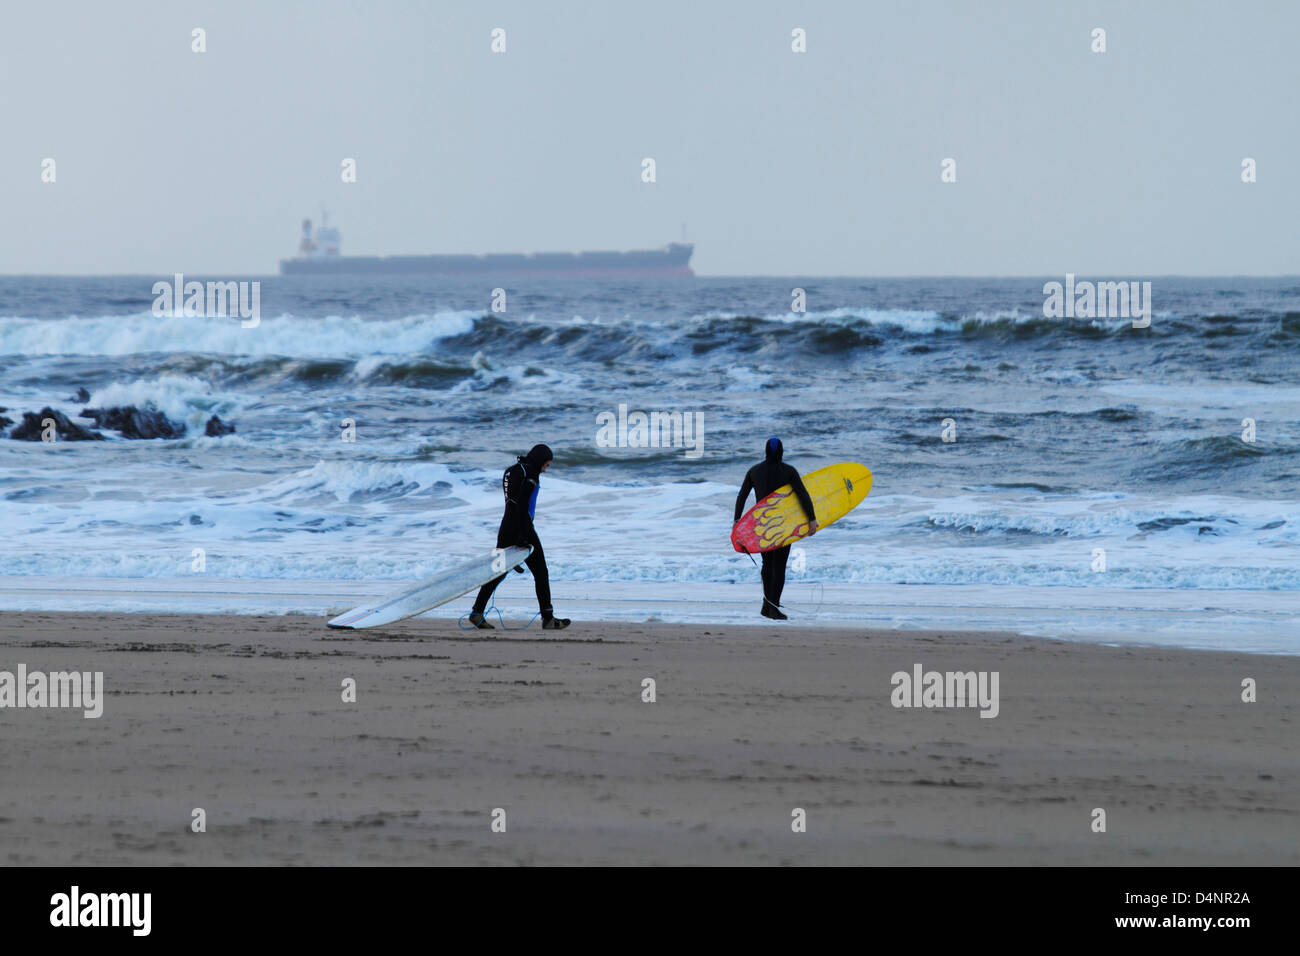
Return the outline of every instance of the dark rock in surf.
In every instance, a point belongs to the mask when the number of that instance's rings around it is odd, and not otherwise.
[[[76,393],[68,400],[70,401],[84,404],[89,401],[90,395],[84,387],[79,387]]]
[[[171,439],[183,437],[187,429],[183,424],[172,422],[159,410],[151,404],[146,404],[142,410],[132,406],[112,407],[104,409],[82,409],[81,416],[93,419],[100,428],[118,431],[125,439]]]
[[[218,437],[229,434],[233,434],[236,430],[233,424],[223,423],[215,414],[207,421],[205,429],[205,435],[212,437]]]
[[[104,440],[104,436],[95,431],[83,427],[74,423],[63,414],[45,406],[39,413],[23,412],[23,422],[11,431],[9,438],[17,440],[41,441],[44,429],[43,420],[53,420],[56,435],[59,440],[71,441]]]

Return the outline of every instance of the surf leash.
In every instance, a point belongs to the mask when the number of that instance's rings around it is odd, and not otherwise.
[[[779,610],[793,609],[799,611],[800,605],[780,604],[776,604],[772,602],[764,595],[764,601],[765,605],[770,604]],[[819,589],[817,605],[813,609],[814,611],[820,608],[823,602],[824,589],[820,582],[814,585]],[[747,549],[741,548],[742,552],[749,556],[755,567],[759,567],[758,563]]]
[[[540,610],[533,615],[524,626],[513,627],[505,625],[500,610],[496,607],[494,598],[491,604],[483,612],[485,619],[487,614],[493,612],[497,613],[500,629],[508,631],[527,629],[541,614]],[[475,625],[471,624],[467,626],[464,622],[470,617],[468,613],[458,618],[458,627],[462,630],[473,630],[478,629]]]

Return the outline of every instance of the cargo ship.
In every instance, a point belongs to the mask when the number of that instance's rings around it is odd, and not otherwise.
[[[615,252],[561,252],[525,254],[344,256],[340,253],[341,237],[338,229],[329,225],[323,216],[321,225],[313,231],[311,220],[304,220],[297,257],[280,260],[280,274],[285,275],[431,275],[453,277],[540,277],[653,278],[695,275],[689,264],[694,244],[674,242],[659,250]]]

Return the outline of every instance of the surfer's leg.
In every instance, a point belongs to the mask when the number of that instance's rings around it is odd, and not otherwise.
[[[482,615],[486,609],[494,591],[506,575],[502,574],[483,585],[480,589],[473,605],[472,612],[474,614]]]
[[[764,617],[771,617],[776,608],[776,604],[772,597],[772,589],[771,584],[773,568],[772,552],[762,552],[761,557],[761,575],[764,597],[760,612]]]
[[[780,599],[784,584],[786,564],[790,550],[788,546],[763,553],[763,564],[762,568],[764,589],[764,602],[761,611],[762,615],[777,620],[784,620],[788,618],[779,608]]]
[[[484,627],[483,616],[495,590],[506,576],[506,572],[484,584],[480,589],[473,605],[471,613],[471,622],[480,627]],[[509,546],[514,540],[513,528],[504,517],[498,531],[496,548],[501,549]],[[472,619],[477,616],[477,620]]]
[[[555,617],[552,605],[548,571],[541,542],[535,534],[531,540],[534,550],[526,562],[534,577],[537,596],[544,629],[563,629],[571,623],[569,619]]]
[[[540,541],[535,535],[531,541],[533,550],[526,563],[534,578],[536,593],[540,610],[544,618],[550,617],[553,613],[548,571],[542,546]]]
[[[769,577],[769,596],[774,604],[779,605],[785,582],[787,564],[790,551],[790,545],[771,551],[772,559],[771,571]]]

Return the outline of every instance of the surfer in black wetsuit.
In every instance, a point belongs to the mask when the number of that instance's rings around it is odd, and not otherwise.
[[[784,485],[790,484],[812,526],[809,534],[814,534],[819,527],[812,502],[797,471],[782,461],[783,447],[778,437],[771,437],[766,444],[765,460],[749,469],[737,497],[733,524],[740,521],[750,492],[754,492],[757,502]],[[780,609],[780,598],[783,590],[790,545],[763,552],[761,573],[764,591],[764,600],[761,615],[777,620],[789,619]]]
[[[502,482],[505,499],[505,511],[498,531],[497,548],[533,546],[526,563],[533,576],[544,629],[562,629],[570,626],[570,619],[554,617],[551,601],[548,571],[542,546],[533,523],[541,473],[547,470],[554,456],[546,444],[538,444],[504,472]],[[478,629],[495,629],[485,618],[485,611],[495,589],[505,577],[504,573],[481,586],[468,619]]]

